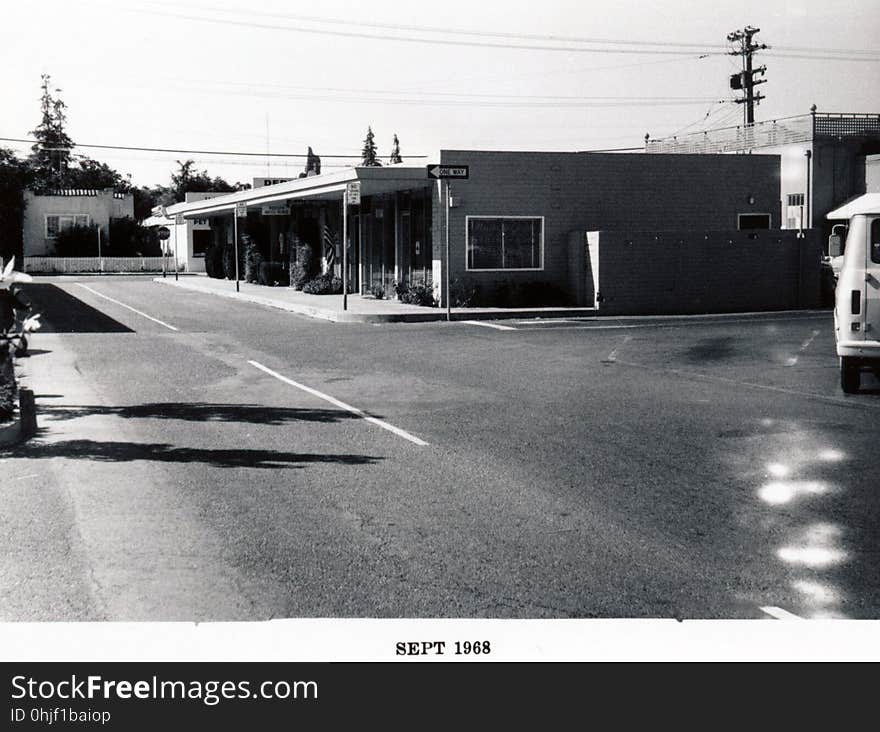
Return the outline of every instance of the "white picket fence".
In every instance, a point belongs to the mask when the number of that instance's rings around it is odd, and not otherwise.
[[[163,257],[87,257],[83,258],[69,257],[25,257],[23,271],[30,273],[130,273],[153,273],[163,271]],[[174,263],[173,258],[167,257],[164,266],[169,271],[173,271]]]

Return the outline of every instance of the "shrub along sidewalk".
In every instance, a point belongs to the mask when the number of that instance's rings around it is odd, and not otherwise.
[[[446,308],[428,307],[391,300],[373,299],[350,294],[348,298],[348,310],[343,310],[343,296],[339,294],[311,294],[288,287],[267,287],[240,281],[240,292],[236,292],[234,281],[203,277],[191,277],[178,279],[158,277],[153,281],[186,289],[259,304],[313,317],[338,322],[422,322],[446,320]],[[596,311],[589,308],[452,308],[453,320],[486,320],[516,318],[558,318],[597,315]]]

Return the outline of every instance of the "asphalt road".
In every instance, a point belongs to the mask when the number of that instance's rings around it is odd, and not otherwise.
[[[880,383],[866,374],[862,393],[846,397],[840,392],[830,312],[706,318],[504,323],[509,330],[462,323],[336,324],[157,284],[144,278],[42,279],[27,290],[45,322],[23,367],[23,381],[36,390],[41,431],[36,440],[0,454],[3,488],[0,617],[5,620],[254,620],[275,617],[568,617],[755,618],[775,616],[880,618],[880,578],[878,574]]]

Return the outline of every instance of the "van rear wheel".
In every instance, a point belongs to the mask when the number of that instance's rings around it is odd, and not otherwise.
[[[841,357],[840,364],[841,386],[844,393],[853,393],[858,392],[860,385],[860,369],[857,363],[850,357]]]

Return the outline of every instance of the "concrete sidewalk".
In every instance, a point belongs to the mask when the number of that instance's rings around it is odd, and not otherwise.
[[[379,300],[358,295],[348,295],[348,310],[343,309],[343,295],[311,295],[286,287],[272,287],[240,282],[240,291],[236,292],[234,281],[192,275],[182,276],[176,281],[173,276],[153,278],[155,282],[190,290],[251,302],[333,322],[355,322],[370,323],[393,322],[423,322],[446,320],[446,308],[432,308],[405,304],[392,300]],[[553,307],[549,308],[453,308],[451,314],[452,320],[488,320],[522,318],[559,318],[598,315],[597,310],[590,308]]]

